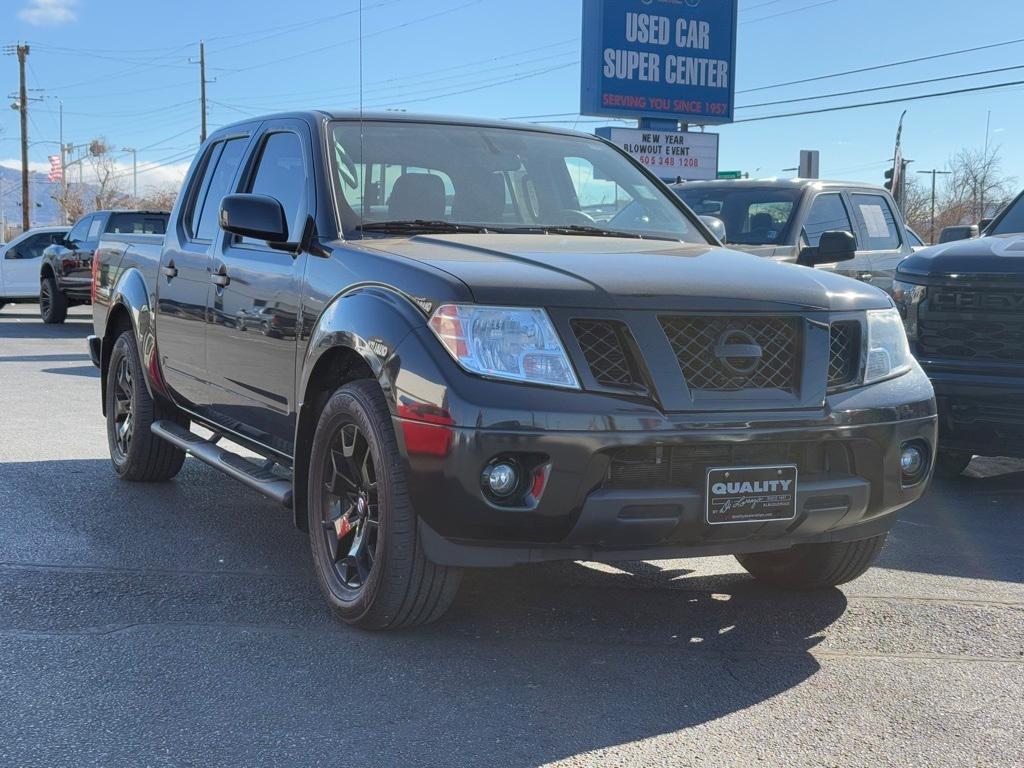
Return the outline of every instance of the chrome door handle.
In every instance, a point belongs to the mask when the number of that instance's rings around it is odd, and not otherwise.
[[[178,270],[172,261],[166,265],[161,267],[161,273],[169,279],[172,279],[178,275]]]
[[[863,272],[858,275],[858,279],[865,282],[870,282],[873,278],[873,274],[869,272]]]
[[[211,274],[211,282],[219,287],[226,287],[230,282],[230,276],[223,272]]]

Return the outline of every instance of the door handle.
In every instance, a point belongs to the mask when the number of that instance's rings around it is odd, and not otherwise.
[[[218,287],[226,287],[230,282],[230,278],[224,270],[211,275],[211,282]]]
[[[169,261],[167,265],[161,267],[161,273],[169,279],[172,279],[178,275],[178,270],[175,265],[173,261]]]
[[[858,279],[865,282],[870,282],[873,278],[873,274],[869,272],[863,272],[858,275]]]

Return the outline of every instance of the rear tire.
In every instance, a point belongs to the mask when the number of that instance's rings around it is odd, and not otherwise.
[[[422,550],[418,529],[418,518],[409,499],[404,467],[383,393],[375,381],[361,380],[343,386],[327,401],[318,423],[311,450],[308,489],[308,527],[315,570],[323,594],[338,618],[354,626],[372,631],[428,624],[443,615],[455,598],[462,571],[430,562]]]
[[[171,420],[187,428],[190,421],[178,412],[152,399],[146,386],[143,369],[133,331],[129,329],[120,335],[114,345],[107,370],[106,395],[106,412],[108,444],[114,469],[121,479],[142,482],[167,481],[180,471],[185,458],[185,452],[150,432],[150,426],[154,421],[165,419]]]
[[[786,550],[736,555],[740,565],[758,580],[784,589],[809,590],[830,588],[853,580],[865,573],[875,560],[883,547],[887,534],[858,541],[798,545]]]
[[[60,324],[64,322],[67,316],[68,304],[66,296],[59,289],[55,279],[51,274],[42,279],[40,287],[40,315],[45,324]]]
[[[949,451],[940,449],[937,454],[935,469],[935,474],[944,478],[952,478],[959,477],[966,469],[971,462],[973,457],[972,453],[960,451]]]

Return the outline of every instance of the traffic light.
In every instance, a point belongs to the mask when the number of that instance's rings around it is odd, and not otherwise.
[[[890,168],[891,169],[885,171],[884,175],[885,177],[885,181],[883,186],[891,193],[893,192],[893,181],[894,169]]]

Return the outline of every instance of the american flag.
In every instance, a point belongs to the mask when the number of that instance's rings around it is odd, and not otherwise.
[[[59,182],[62,177],[62,158],[58,155],[49,155],[50,170],[48,176],[48,180],[51,182]]]

